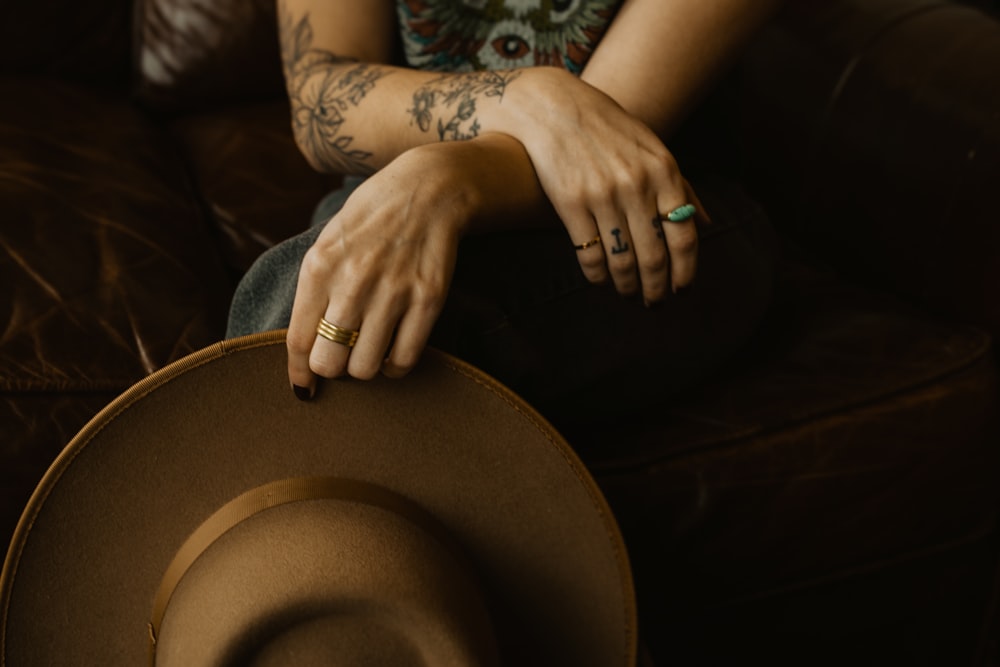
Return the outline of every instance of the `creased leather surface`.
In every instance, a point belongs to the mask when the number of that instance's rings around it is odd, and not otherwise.
[[[996,448],[996,372],[989,338],[979,330],[944,325],[906,311],[890,299],[874,297],[814,271],[792,265],[779,282],[778,301],[758,340],[748,349],[743,367],[653,414],[568,438],[579,446],[622,521],[626,537],[641,545],[637,577],[654,585],[660,604],[679,610],[765,594],[980,536],[993,524],[1000,497],[995,481],[1000,473],[1000,449]]]
[[[4,204],[0,249],[0,391],[21,391],[121,389],[170,361],[220,338],[230,292],[207,229],[169,145],[126,103],[55,82],[0,81],[3,95],[19,101],[0,110],[0,199]]]
[[[213,104],[275,97],[283,93],[274,0],[137,0],[136,5],[136,85],[139,98],[150,106],[163,110],[202,108]]]
[[[84,2],[29,2],[9,1],[0,3],[0,74],[30,74],[65,78],[108,86],[125,86],[130,73],[130,57],[132,0],[88,0]],[[0,96],[0,103],[14,101]]]
[[[230,271],[241,276],[261,252],[308,226],[313,210],[320,199],[337,185],[339,178],[320,174],[312,169],[302,156],[294,142],[287,102],[280,100],[272,103],[245,105],[220,111],[188,115],[173,122],[172,129],[187,160],[195,183],[219,232],[223,255]]]
[[[775,224],[863,281],[884,287],[929,306],[946,317],[975,323],[995,334],[1000,333],[1000,227],[996,223],[996,184],[1000,163],[1000,19],[956,3],[895,1],[876,2],[792,3],[796,7],[761,36],[741,65],[745,93],[738,107],[746,143],[747,173],[752,188],[774,213]]]

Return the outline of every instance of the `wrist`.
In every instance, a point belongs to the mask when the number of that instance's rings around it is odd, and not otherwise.
[[[472,229],[476,231],[521,228],[536,226],[543,221],[553,219],[552,211],[535,172],[533,164],[525,147],[517,138],[504,133],[492,132],[481,135],[469,143],[471,161],[463,168],[475,192],[475,211],[471,222]]]
[[[544,215],[549,209],[529,158],[522,144],[511,136],[489,131],[466,141],[430,144],[414,148],[401,157],[407,169],[419,174],[424,194],[447,206],[450,213],[447,217],[455,224],[458,235],[485,231],[523,227],[551,217]]]
[[[506,134],[518,140],[522,145],[527,146],[543,133],[551,118],[560,111],[558,97],[574,82],[579,83],[574,76],[561,68],[545,66],[539,66],[515,70],[498,101],[491,109],[491,116],[484,125],[498,133]]]

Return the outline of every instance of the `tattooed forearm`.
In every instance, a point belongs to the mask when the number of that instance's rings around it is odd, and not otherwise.
[[[304,73],[290,91],[292,110],[293,128],[300,147],[322,167],[329,170],[369,173],[373,170],[368,162],[373,153],[356,147],[354,137],[341,132],[346,116],[350,110],[358,105],[383,74],[380,68],[362,64]]]
[[[478,97],[502,98],[507,86],[520,74],[516,71],[484,71],[462,74],[447,74],[429,81],[413,94],[413,107],[407,110],[411,117],[411,123],[415,121],[422,132],[430,132],[435,113],[437,117],[436,128],[439,140],[462,140],[477,136],[481,128],[476,114]]]
[[[326,171],[361,173],[371,173],[373,169],[369,161],[373,154],[355,145],[354,137],[341,132],[347,114],[358,105],[374,87],[377,81],[387,73],[385,69],[375,65],[359,64],[352,59],[340,57],[327,50],[312,47],[313,33],[308,14],[296,22],[280,2],[281,12],[279,28],[286,85],[291,105],[293,130],[299,146],[314,165]]]

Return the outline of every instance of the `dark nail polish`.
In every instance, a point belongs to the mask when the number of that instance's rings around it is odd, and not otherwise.
[[[304,401],[310,400],[312,398],[311,391],[306,387],[299,386],[297,385],[293,385],[293,390],[295,395],[299,400]]]

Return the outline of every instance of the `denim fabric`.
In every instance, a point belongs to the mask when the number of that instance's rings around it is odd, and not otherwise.
[[[343,205],[352,192],[364,179],[357,177],[344,178],[342,187],[331,192],[316,206],[309,229],[272,247],[259,256],[238,285],[231,304],[226,337],[231,338],[270,330],[286,328],[289,322],[302,258],[315,241],[325,224]]]
[[[731,183],[695,183],[698,194],[714,222],[701,229],[698,274],[693,286],[648,309],[639,297],[621,297],[612,286],[593,286],[584,278],[568,236],[563,228],[495,233],[468,237],[461,242],[449,297],[429,343],[481,368],[521,395],[557,426],[602,420],[642,408],[676,394],[718,368],[750,336],[765,311],[771,292],[774,241],[769,224],[759,208]],[[337,212],[361,179],[349,179],[319,204],[310,229],[270,249],[255,263],[239,285],[230,311],[229,337],[288,326],[300,262],[327,220]]]

